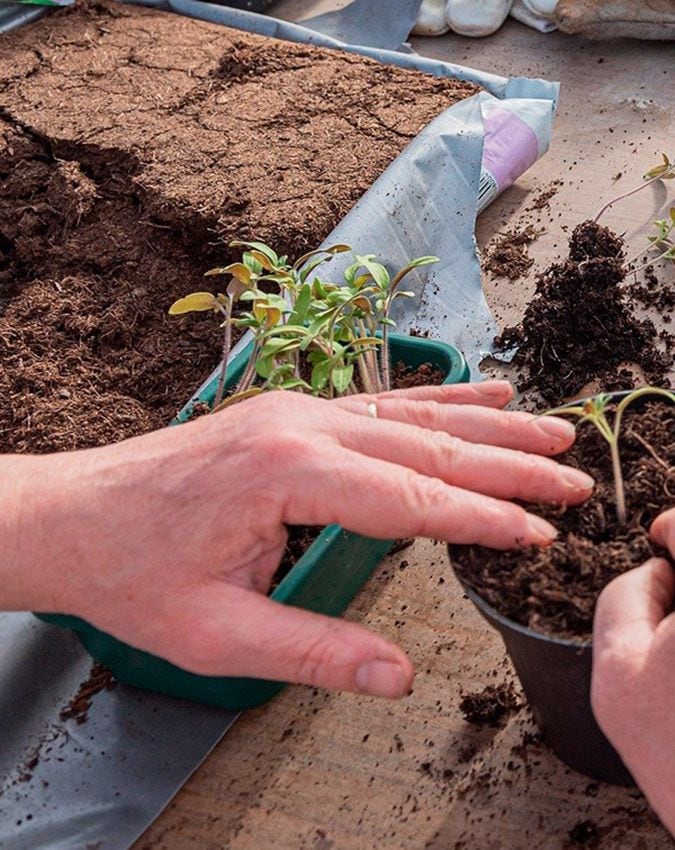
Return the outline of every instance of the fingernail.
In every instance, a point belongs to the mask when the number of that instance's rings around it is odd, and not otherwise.
[[[382,660],[372,660],[362,664],[358,669],[356,675],[356,682],[359,692],[375,696],[390,698],[397,698],[406,695],[411,687],[409,677],[399,664]]]
[[[484,381],[474,385],[475,390],[480,394],[484,396],[493,398],[497,397],[501,397],[511,392],[511,384],[507,381]]]
[[[573,423],[559,418],[546,417],[544,416],[532,421],[538,429],[545,435],[558,441],[562,441],[569,442],[574,435],[575,431],[575,427]]]
[[[571,486],[576,489],[584,491],[589,491],[593,489],[595,483],[593,478],[580,470],[572,467],[562,467],[562,474],[565,481]]]
[[[532,514],[528,515],[528,527],[535,539],[532,542],[536,545],[547,545],[557,538],[558,533],[554,526],[542,518]]]

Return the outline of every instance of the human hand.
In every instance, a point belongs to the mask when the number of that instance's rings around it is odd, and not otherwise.
[[[664,825],[675,834],[675,688],[675,576],[672,565],[663,559],[655,558],[638,568],[622,575],[610,583],[599,597],[594,624],[594,661],[592,687],[592,704],[598,723],[617,750]],[[651,530],[654,540],[675,555],[675,508],[656,518]]]
[[[574,440],[574,427],[566,421],[498,410],[511,398],[511,387],[499,381],[351,397],[330,402],[295,393],[271,392],[193,422],[99,449],[41,457],[12,457],[14,481],[24,481],[16,546],[0,548],[13,563],[32,565],[15,606],[74,614],[125,641],[200,674],[260,676],[398,698],[409,690],[414,672],[402,650],[360,626],[276,603],[265,596],[288,537],[285,524],[340,524],[352,531],[383,539],[421,535],[500,548],[550,543],[556,533],[548,523],[507,500],[579,502],[591,492],[591,478],[542,456],[565,450]],[[367,415],[375,402],[378,418]]]

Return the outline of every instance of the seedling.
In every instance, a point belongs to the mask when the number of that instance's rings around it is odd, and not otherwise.
[[[637,268],[630,269],[632,273],[636,274],[657,262],[663,260],[675,262],[675,244],[672,234],[675,229],[675,207],[670,207],[668,218],[654,221],[656,232],[647,237],[650,246],[643,249],[626,263],[627,268],[631,266],[646,253],[655,248],[662,252],[656,256],[650,258]]]
[[[625,490],[619,448],[619,440],[623,415],[627,407],[640,398],[649,395],[663,396],[675,404],[675,393],[656,387],[643,387],[628,393],[616,404],[612,422],[607,419],[607,408],[615,402],[615,395],[604,393],[582,401],[569,404],[548,411],[543,415],[569,415],[578,416],[583,421],[589,421],[595,426],[609,445],[613,471],[617,517],[620,524],[625,525],[626,518]]]
[[[241,261],[210,270],[206,276],[225,275],[230,277],[225,294],[194,292],[176,301],[168,311],[172,316],[198,311],[212,311],[223,317],[222,361],[213,410],[268,389],[290,389],[328,398],[356,392],[355,369],[365,392],[376,392],[390,388],[389,331],[395,324],[390,314],[397,298],[413,297],[414,293],[400,289],[401,281],[414,269],[437,261],[437,257],[427,256],[414,259],[392,277],[373,254],[354,255],[354,262],[344,271],[342,283],[332,283],[315,273],[336,254],[351,251],[350,246],[341,244],[307,253],[293,263],[261,242],[234,242],[233,246],[245,247]],[[252,353],[232,396],[223,401],[233,326],[248,329],[253,337]]]
[[[605,212],[617,203],[642,190],[653,183],[658,180],[667,180],[675,178],[675,162],[671,162],[667,155],[662,153],[663,162],[655,166],[645,173],[644,178],[644,182],[630,190],[623,193],[613,198],[602,207],[594,218],[594,222],[598,222]]]

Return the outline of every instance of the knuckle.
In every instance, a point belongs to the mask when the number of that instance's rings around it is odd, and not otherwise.
[[[315,636],[311,642],[303,642],[296,650],[297,654],[295,666],[297,680],[305,684],[314,685],[319,685],[326,681],[326,676],[333,674],[338,663],[338,654],[332,638],[333,629],[326,627],[322,632]]]
[[[450,435],[443,431],[430,430],[425,432],[417,447],[421,457],[426,462],[426,466],[435,472],[444,475],[450,475],[460,464],[465,455],[465,443],[460,439]]]
[[[446,429],[443,415],[444,411],[442,405],[435,401],[429,400],[430,401],[418,402],[410,401],[404,402],[404,409],[406,413],[406,418],[413,423],[432,432],[445,433]]]
[[[269,468],[275,470],[287,470],[290,465],[297,466],[299,459],[311,460],[311,445],[308,441],[307,437],[282,425],[272,437],[267,439],[264,446],[265,461]]]
[[[427,536],[431,517],[438,507],[447,501],[448,491],[446,483],[441,478],[424,476],[412,470],[401,480],[401,499],[406,508],[412,515],[420,520],[420,536]]]

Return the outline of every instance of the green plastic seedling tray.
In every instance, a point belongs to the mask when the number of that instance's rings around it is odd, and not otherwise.
[[[246,678],[212,677],[190,673],[164,660],[129,646],[78,618],[55,614],[39,614],[40,619],[62,627],[72,629],[90,655],[108,667],[120,682],[144,689],[236,711],[264,703],[277,694],[286,683]],[[391,548],[393,541],[371,539],[345,530],[337,525],[330,525],[323,530],[318,538],[274,590],[271,598],[279,602],[332,616],[340,615]],[[445,372],[445,384],[466,382],[470,372],[463,357],[453,346],[433,340],[391,335],[391,350],[393,362],[401,361],[414,369],[428,362]],[[213,403],[218,378],[214,378],[179,414],[172,424],[179,424],[189,419],[192,406],[198,402]],[[234,384],[242,374],[249,351],[245,350],[232,362],[229,372],[228,385]]]

